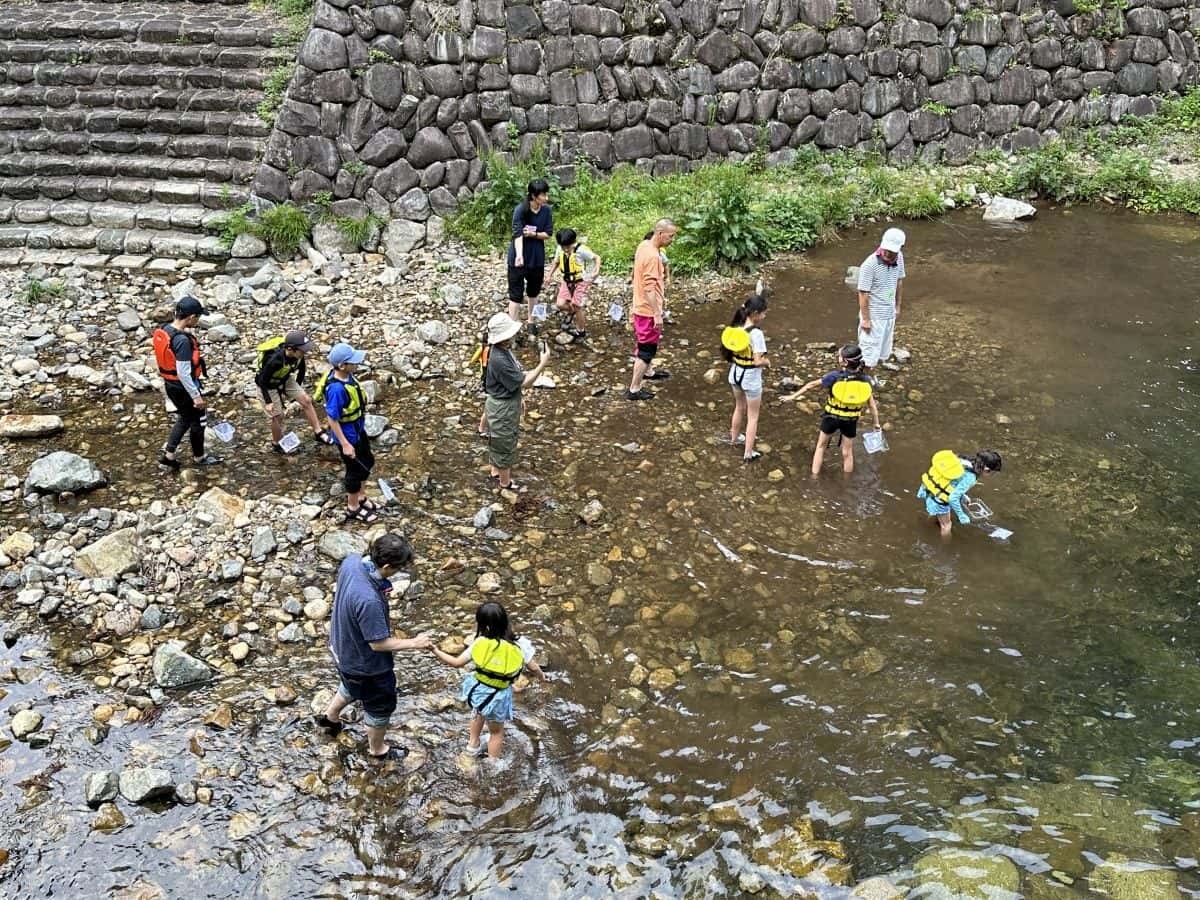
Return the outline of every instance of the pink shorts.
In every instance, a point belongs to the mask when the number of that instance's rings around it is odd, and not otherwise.
[[[579,282],[574,287],[574,291],[565,281],[560,284],[557,296],[557,304],[570,304],[581,307],[586,303],[588,291],[591,285],[587,282]]]
[[[653,316],[632,315],[636,342],[640,345],[657,345],[660,341],[662,333],[660,327],[656,325]]]

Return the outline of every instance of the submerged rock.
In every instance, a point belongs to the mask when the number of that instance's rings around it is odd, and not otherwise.
[[[84,786],[85,800],[89,807],[96,808],[102,804],[116,799],[119,788],[119,778],[116,772],[108,770],[90,772],[86,777]]]
[[[1005,891],[1017,897],[1020,886],[1020,871],[1008,857],[952,848],[939,848],[921,855],[914,867],[915,886],[922,896],[938,896],[937,887],[943,888],[948,896],[965,900],[990,900]]]
[[[1165,868],[1145,868],[1143,863],[1134,863],[1120,854],[1112,854],[1093,870],[1089,878],[1089,886],[1093,892],[1103,894],[1113,900],[1173,900],[1180,896],[1176,872]]]
[[[65,451],[55,451],[36,460],[31,467],[25,481],[25,491],[31,492],[53,493],[86,491],[107,484],[107,479],[95,463],[77,454]]]
[[[159,646],[155,653],[152,666],[153,673],[158,686],[165,688],[176,688],[205,683],[212,679],[212,671],[205,663],[192,657],[184,651],[182,642],[172,641]]]

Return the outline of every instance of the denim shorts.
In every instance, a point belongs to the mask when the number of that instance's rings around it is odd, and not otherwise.
[[[360,701],[363,707],[365,724],[372,727],[383,727],[388,725],[397,705],[396,694],[396,678],[393,670],[378,674],[362,676],[348,674],[339,670],[339,694],[348,701]]]

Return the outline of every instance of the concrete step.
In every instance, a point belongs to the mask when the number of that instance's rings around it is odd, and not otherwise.
[[[250,47],[226,47],[214,44],[190,45],[113,41],[42,41],[0,40],[0,63],[36,64],[50,62],[74,66],[94,64],[98,65],[207,66],[224,70],[235,69],[253,69],[270,70],[288,58],[288,52],[278,48]]]
[[[119,3],[108,4],[63,2],[51,4],[4,3],[4,15],[0,17],[0,40],[39,41],[59,41],[71,39],[186,45],[216,44],[223,47],[273,47],[283,29],[270,19],[253,13],[247,6],[220,7],[209,4],[184,3]]]
[[[0,199],[0,223],[30,227],[39,226],[60,226],[74,228],[118,229],[157,232],[169,231],[205,235],[213,234],[229,211],[185,203],[171,204],[156,202],[88,202],[80,200],[14,200]]]
[[[26,122],[44,112],[54,115],[63,110],[76,113],[108,112],[110,107],[121,113],[128,111],[157,111],[235,113],[253,114],[265,96],[261,90],[235,90],[200,88],[177,90],[153,87],[23,85],[19,86],[0,86],[0,111],[17,121]],[[37,127],[29,124],[7,125],[5,119],[0,118],[0,127]]]
[[[166,90],[182,91],[190,89],[224,89],[234,91],[261,91],[269,73],[260,69],[236,68],[225,70],[215,66],[169,66],[161,64],[115,64],[9,63],[0,64],[0,86],[11,88],[18,86],[63,87],[117,87],[140,88],[155,87]],[[39,102],[37,93],[16,91],[8,105],[22,105]]]
[[[0,133],[28,130],[101,134],[159,133],[165,135],[226,135],[267,139],[271,128],[254,114],[220,111],[182,111],[171,109],[84,108],[52,109],[32,107],[0,107]]]
[[[95,176],[24,176],[20,177],[0,177],[0,199],[22,200],[81,201],[90,203],[171,204],[192,204],[215,210],[223,210],[245,203],[250,197],[249,188],[225,184],[179,180],[161,180]]]
[[[0,156],[0,176],[7,178],[34,176],[53,178],[89,176],[113,179],[126,178],[160,181],[198,181],[219,184],[250,185],[258,170],[258,163],[233,160],[218,160],[199,157],[185,159],[157,156],[87,154],[83,156],[33,152]]]
[[[27,248],[35,250],[55,250],[66,249],[91,250],[104,255],[122,254],[180,259],[226,260],[229,256],[228,250],[216,236],[185,233],[166,230],[160,231],[130,230],[84,226],[78,227],[49,224],[1,224],[0,229],[0,249]]]
[[[0,125],[0,155],[23,152],[45,152],[70,155],[101,154],[158,155],[180,158],[198,157],[217,160],[257,161],[264,143],[262,137],[203,133],[203,127],[196,133],[179,134],[155,132],[134,133],[101,133],[37,130],[21,130],[5,131]]]

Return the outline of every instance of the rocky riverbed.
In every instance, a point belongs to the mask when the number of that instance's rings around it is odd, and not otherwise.
[[[401,270],[374,256],[270,267],[248,277],[69,270],[0,273],[0,412],[47,419],[5,418],[0,533],[3,651],[0,655],[0,810],[21,829],[0,830],[4,879],[15,897],[73,888],[121,895],[487,895],[510,887],[547,896],[745,893],[894,897],[902,887],[938,883],[977,897],[997,889],[1037,894],[1086,884],[1118,896],[1165,897],[1190,882],[1195,770],[1169,744],[1200,732],[1178,702],[1194,680],[1170,642],[1137,632],[1124,602],[1154,577],[1156,600],[1138,608],[1138,622],[1172,623],[1168,601],[1187,584],[1193,518],[1166,493],[1167,461],[1139,450],[1134,424],[1087,412],[1095,375],[1065,363],[1053,384],[1033,374],[1044,347],[1019,339],[1037,311],[1017,304],[1012,322],[980,301],[982,286],[1031,249],[1020,230],[989,232],[987,250],[963,222],[914,227],[906,360],[883,373],[881,401],[892,450],[847,481],[806,477],[816,406],[776,402],[788,385],[822,372],[848,329],[842,274],[872,235],[848,234],[846,251],[783,264],[766,275],[775,304],[767,329],[774,358],[758,467],[744,467],[722,439],[729,412],[715,337],[743,283],[678,284],[663,362],[674,374],[653,403],[633,406],[619,399],[628,375],[629,335],[600,316],[624,288],[616,278],[593,294],[591,339],[556,345],[551,388],[531,391],[519,470],[532,474],[530,495],[498,496],[488,488],[472,355],[481,323],[504,302],[502,262],[449,247],[415,253]],[[433,630],[448,650],[464,645],[479,601],[500,598],[542,651],[551,681],[522,687],[505,766],[495,771],[459,755],[466,723],[453,694],[458,675],[422,655],[399,654],[398,738],[411,752],[404,764],[380,770],[363,759],[360,727],[330,741],[306,722],[332,686],[325,642],[335,564],[385,527],[408,533],[419,560],[395,594],[397,631]],[[398,494],[375,529],[340,524],[340,463],[309,441],[295,458],[270,454],[265,419],[249,405],[255,344],[293,327],[367,349],[381,475]],[[169,425],[149,357],[149,331],[180,292],[194,291],[213,312],[201,329],[216,390],[212,419],[237,426],[225,467],[163,475],[153,461]],[[987,496],[1020,538],[1007,548],[963,532],[949,550],[915,532],[909,485],[934,442],[1000,445],[1011,464]],[[1148,681],[1132,688],[1105,667],[1115,651],[1090,624],[1102,614]],[[1168,224],[1146,239],[1167,256],[1178,246]],[[1115,436],[1090,443],[1094,420]],[[30,277],[52,293],[27,297]],[[1073,602],[1088,581],[1092,607]]]

